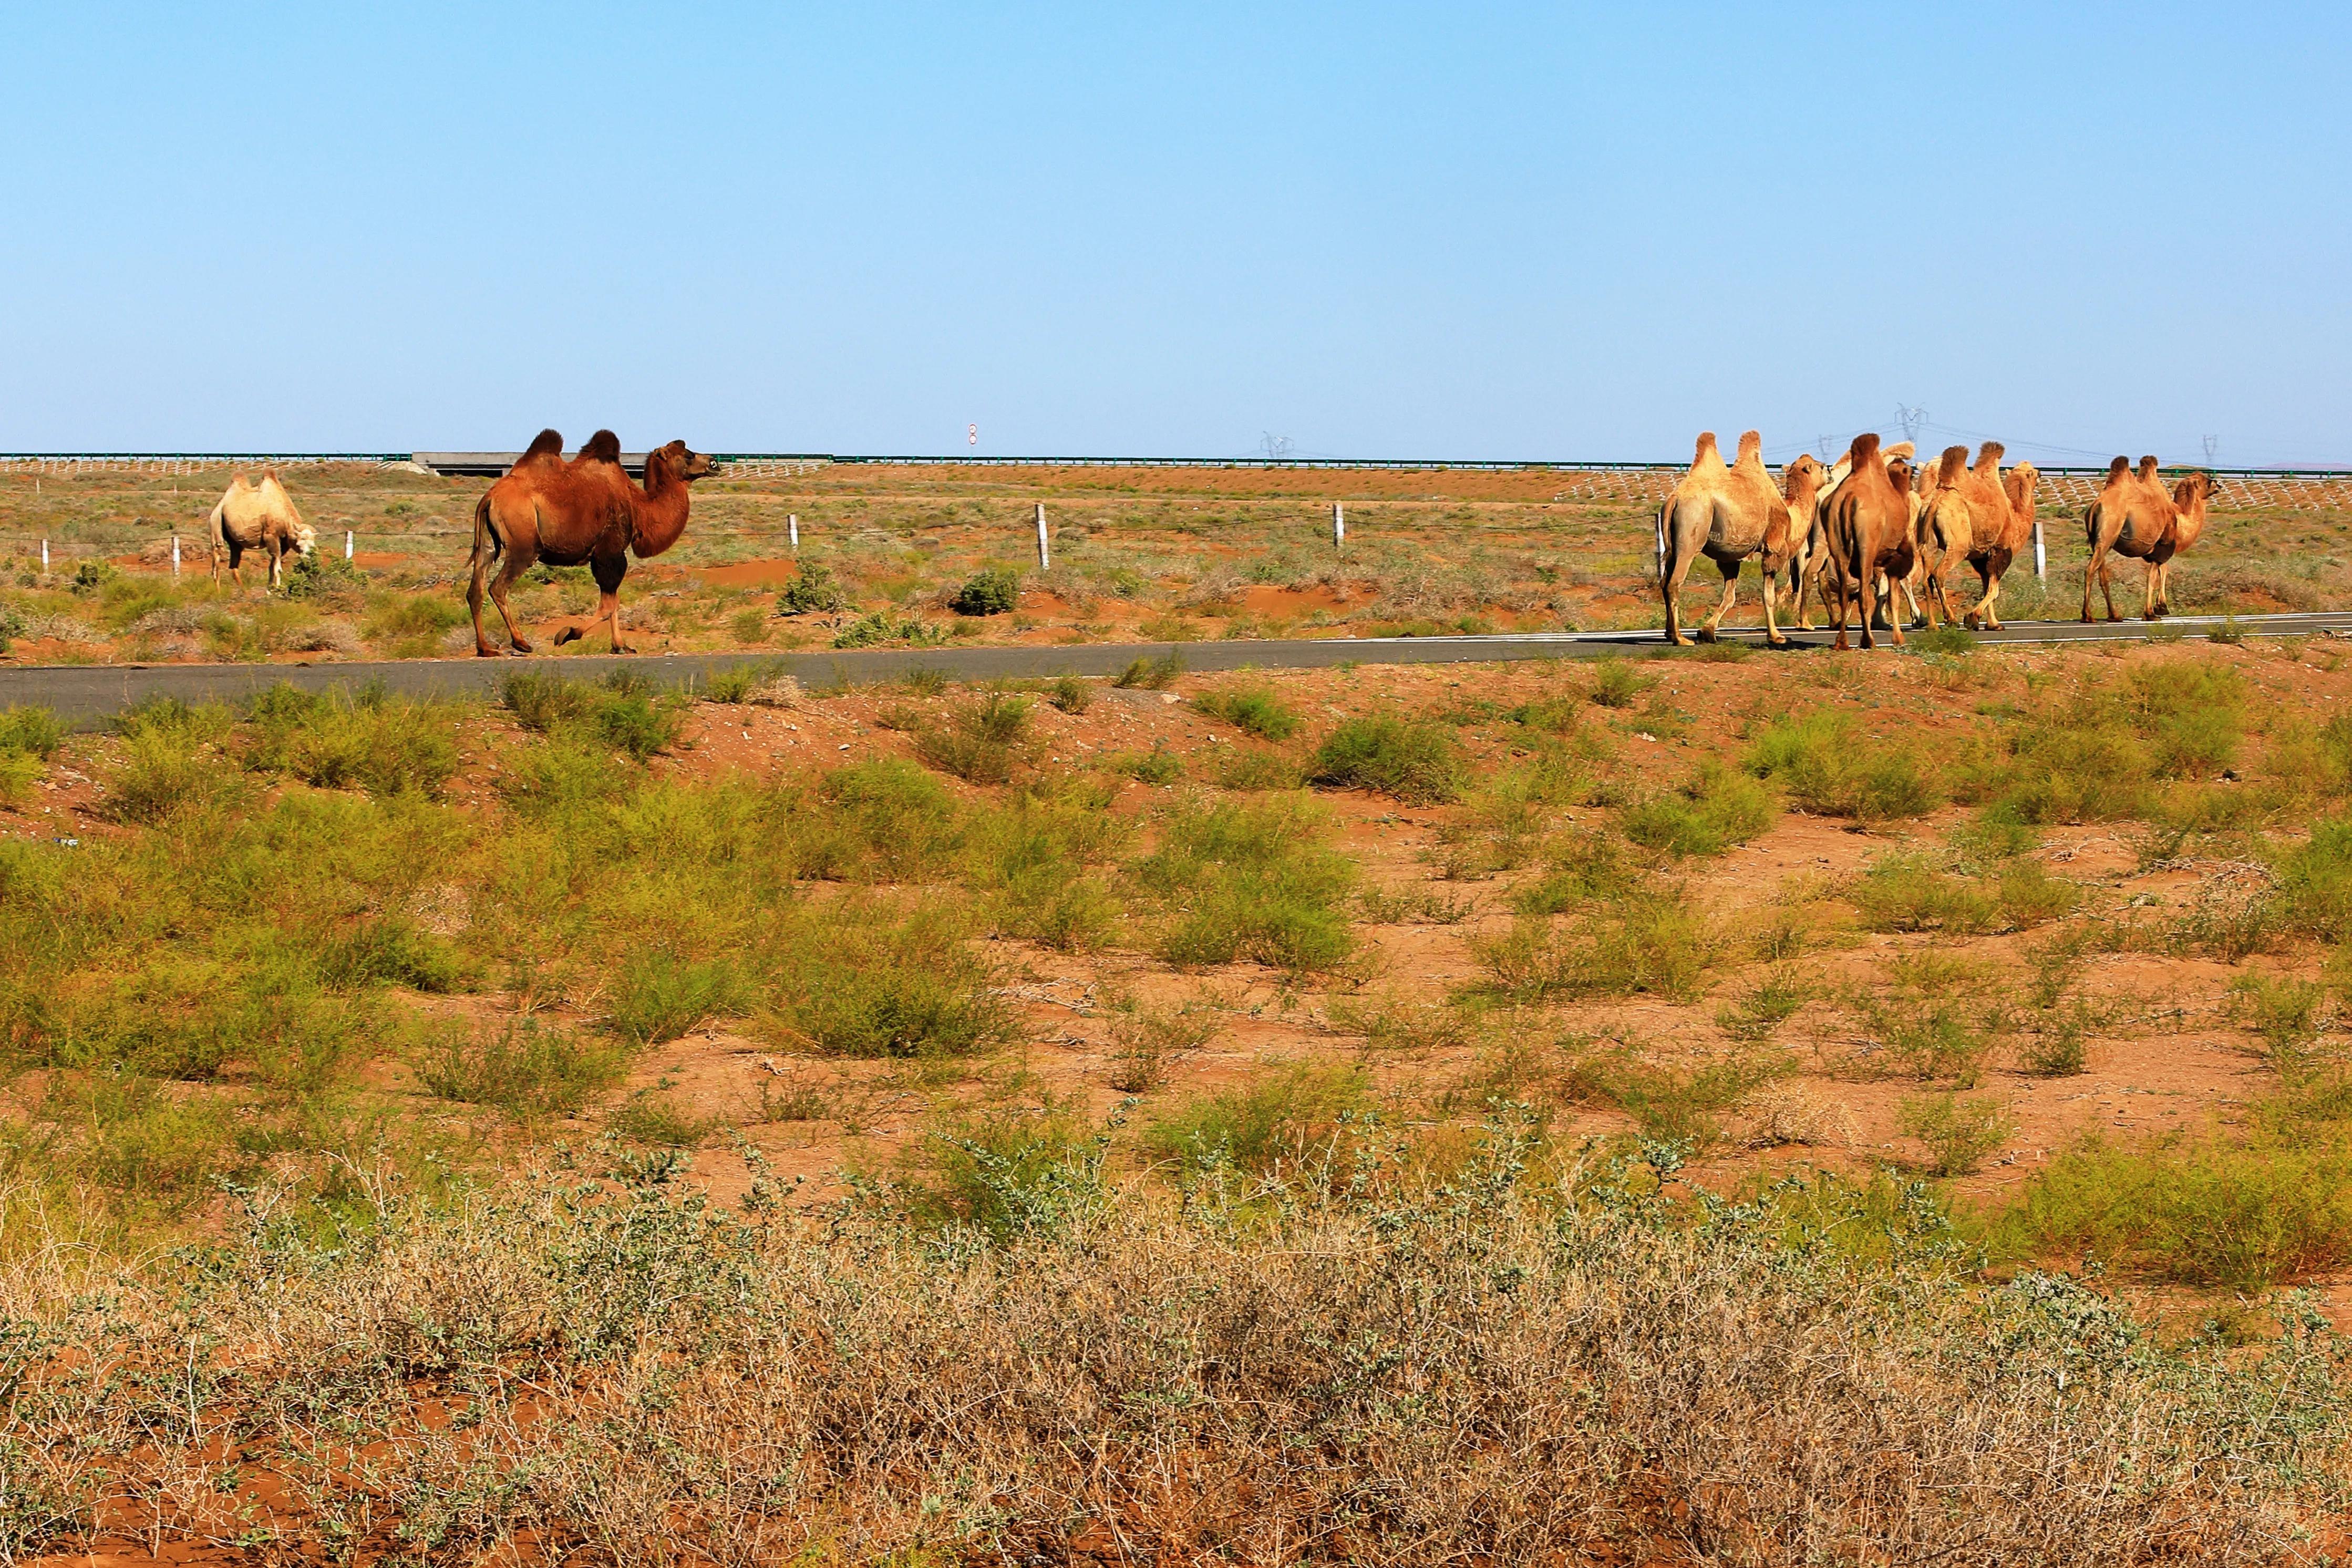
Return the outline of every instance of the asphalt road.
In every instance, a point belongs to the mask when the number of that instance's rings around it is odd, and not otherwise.
[[[753,663],[816,688],[891,681],[919,668],[939,669],[956,680],[1114,675],[1136,659],[1174,656],[1193,671],[1325,668],[1345,664],[1470,663],[1643,654],[1664,648],[1660,633],[1652,630],[1454,637],[876,649],[787,653],[549,657],[270,664],[50,666],[0,669],[0,706],[40,705],[78,727],[96,727],[127,708],[153,696],[236,703],[281,681],[311,691],[355,690],[375,685],[393,694],[418,697],[488,697],[506,673],[537,664],[586,679],[627,667],[663,682],[689,687],[714,672]],[[2011,622],[2000,631],[1977,634],[1983,642],[2034,644],[2063,641],[2200,637],[2224,624],[2221,617],[2177,616],[2159,622]],[[2352,634],[2352,613],[2241,616],[2228,623],[2245,637]],[[1829,633],[1790,632],[1799,647],[1827,647]],[[1762,645],[1760,627],[1729,629],[1724,640]]]

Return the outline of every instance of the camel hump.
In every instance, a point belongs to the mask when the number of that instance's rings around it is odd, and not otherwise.
[[[2143,479],[2153,479],[2156,476],[2158,467],[2158,458],[2153,455],[2144,455],[2140,460],[2138,473]]]
[[[1955,445],[1947,447],[1942,454],[1937,478],[1937,488],[1955,485],[1968,466],[1968,452],[1965,446]]]
[[[1876,458],[1880,445],[1880,437],[1874,433],[1864,433],[1853,437],[1847,455],[1849,471],[1857,471]]]
[[[1711,431],[1704,431],[1697,437],[1695,446],[1694,463],[1702,462],[1711,454],[1719,457],[1717,435]]]
[[[1980,446],[1975,465],[1980,468],[1998,468],[2005,455],[2005,446],[1998,441],[1987,440]]]
[[[600,429],[594,433],[582,447],[579,456],[579,460],[597,460],[614,463],[620,462],[621,449],[618,437],[609,429]]]
[[[2130,464],[2128,458],[2119,455],[2111,459],[2108,472],[2108,483],[2113,484],[2123,479],[2130,471]]]
[[[1738,440],[1738,455],[1739,463],[1761,462],[1761,444],[1760,432],[1752,429],[1742,433]]]
[[[522,460],[541,457],[560,457],[562,449],[562,439],[559,432],[552,428],[543,428],[530,443],[522,455]]]

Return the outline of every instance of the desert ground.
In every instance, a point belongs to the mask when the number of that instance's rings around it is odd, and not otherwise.
[[[1645,576],[1653,547],[1649,503],[1575,500],[1563,475],[1545,470],[1387,470],[829,466],[797,474],[702,479],[682,543],[627,575],[623,613],[646,652],[897,646],[947,640],[1058,642],[1610,628],[1659,625],[1660,608]],[[216,466],[176,476],[110,470],[0,473],[0,626],[9,658],[32,663],[435,657],[471,651],[463,600],[474,505],[488,482],[352,465],[294,465],[285,479],[320,542],[315,571],[298,573],[287,595],[266,595],[267,558],[247,559],[245,589],[214,587],[202,548],[205,515],[227,482]],[[2178,609],[2240,613],[2332,607],[2348,600],[2343,513],[2237,506],[2226,493],[2208,533],[2176,569]],[[2084,551],[2078,504],[2043,500],[2051,577],[2012,567],[2002,607],[2010,619],[2074,613]],[[533,569],[515,600],[527,636],[583,620],[596,601],[585,567]],[[1719,581],[1703,567],[1684,595],[1695,619],[1712,609]],[[1033,507],[1046,504],[1054,565],[1036,571]],[[1758,580],[1751,565],[1732,624],[1759,624]],[[1335,550],[1328,523],[1334,500],[1347,507],[1348,546]],[[2137,604],[2139,567],[2117,572],[2118,603]],[[182,539],[183,571],[171,573],[170,540]],[[801,526],[798,558],[786,542],[791,517]],[[992,594],[990,572],[1018,578]],[[601,651],[602,632],[571,649]]]
[[[1993,649],[1950,633],[1869,656],[1714,648],[1630,661],[1193,676],[1175,658],[1105,680],[803,689],[746,665],[693,697],[519,660],[490,706],[272,694],[242,712],[152,705],[89,735],[12,710],[1,742],[1,1320],[9,1415],[0,1543],[19,1561],[1128,1562],[2315,1561],[2344,1548],[2352,1264],[2352,1085],[2344,1059],[2352,911],[2352,653],[2334,639]]]

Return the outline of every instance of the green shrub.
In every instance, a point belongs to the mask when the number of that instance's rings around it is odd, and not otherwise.
[[[1297,789],[1305,781],[1302,766],[1287,755],[1270,750],[1237,746],[1218,749],[1214,781],[1221,789],[1247,793]]]
[[[1925,856],[1903,853],[1880,857],[1848,894],[1868,929],[1884,931],[1940,931],[1952,935],[1974,935],[1996,931],[2026,930],[2070,913],[2080,900],[2080,889],[2074,883],[2051,875],[2038,861],[2021,858],[2007,862],[1988,877],[1960,878],[1937,869]]]
[[[186,733],[143,726],[128,736],[126,763],[110,777],[102,808],[112,820],[127,824],[155,825],[184,809],[202,805],[220,797],[226,784],[223,771],[198,752],[199,742]]]
[[[614,1109],[605,1121],[610,1132],[630,1142],[659,1148],[678,1149],[696,1147],[725,1123],[717,1116],[698,1116],[685,1109],[676,1098],[652,1089],[641,1089]]]
[[[703,680],[701,694],[706,700],[731,706],[742,704],[768,676],[768,667],[759,663],[741,663],[713,671]]]
[[[609,1002],[608,1021],[615,1035],[635,1046],[656,1044],[680,1037],[709,1019],[744,1011],[748,1001],[730,961],[721,958],[689,960],[666,949],[657,948],[628,954],[619,964]]]
[[[1031,705],[1026,698],[994,690],[955,713],[947,726],[921,726],[915,734],[915,752],[926,763],[975,784],[1002,784],[1010,778],[1021,747],[1028,736]]]
[[[2329,817],[2314,824],[2308,840],[2284,856],[2276,868],[2277,900],[2284,916],[2297,930],[2332,942],[2352,938],[2352,818]]]
[[[1864,741],[1854,734],[1852,716],[1828,710],[1820,710],[1774,721],[1757,736],[1745,757],[1746,769],[1755,776],[1780,780],[1795,801],[1811,811],[1870,822],[1918,817],[1934,810],[1944,799],[1932,773],[1908,744]]]
[[[447,993],[462,989],[469,978],[467,963],[447,943],[404,921],[388,916],[369,919],[324,941],[318,951],[317,964],[323,983],[338,989],[358,989],[379,984],[400,984],[425,993]]]
[[[66,728],[50,710],[42,707],[12,705],[0,710],[0,753],[30,757],[45,762],[52,759],[64,742]]]
[[[1048,700],[1058,710],[1074,715],[1083,714],[1091,707],[1094,698],[1094,690],[1091,683],[1076,676],[1066,675],[1055,679],[1051,686]]]
[[[1956,656],[1974,652],[1980,645],[1979,639],[1963,626],[1947,625],[1911,634],[1907,643],[1907,650],[1917,655]]]
[[[1184,778],[1184,763],[1180,754],[1169,749],[1163,738],[1156,742],[1151,751],[1114,753],[1106,758],[1104,765],[1112,772],[1159,787],[1169,787]]]
[[[1313,782],[1340,787],[1363,787],[1412,805],[1442,804],[1458,799],[1468,776],[1468,764],[1460,744],[1449,730],[1439,725],[1385,717],[1360,717],[1344,720],[1317,751],[1309,774]]]
[[[795,576],[779,594],[774,613],[778,617],[807,614],[840,613],[846,605],[846,595],[831,569],[819,563],[803,563]]]
[[[1261,802],[1181,805],[1163,821],[1159,846],[1130,870],[1138,883],[1159,900],[1163,918],[1154,950],[1167,962],[1186,967],[1248,960],[1295,972],[1328,971],[1353,952],[1353,931],[1341,905],[1353,889],[1355,865],[1328,847],[1325,819],[1304,802],[1276,796]]]
[[[1115,689],[1164,690],[1182,673],[1184,667],[1181,657],[1172,652],[1165,656],[1139,658],[1130,662],[1111,682]]]
[[[433,1040],[415,1059],[414,1068],[420,1088],[439,1098],[463,1103],[490,1105],[523,1116],[575,1114],[619,1080],[625,1070],[625,1058],[614,1044],[545,1027],[528,1018],[510,1024],[494,1037],[478,1037],[467,1030],[448,1031]]]
[[[365,590],[366,575],[351,561],[329,550],[315,550],[293,559],[283,570],[282,584],[287,597],[295,599],[320,598],[341,593],[356,593]]]
[[[1686,1069],[1654,1066],[1622,1052],[1582,1057],[1569,1069],[1564,1085],[1572,1098],[1608,1105],[1631,1117],[1646,1138],[1685,1141],[1702,1148],[1718,1142],[1724,1134],[1718,1115],[1738,1107],[1756,1088],[1790,1070],[1785,1062],[1743,1058],[1709,1062]]]
[[[1286,740],[1298,729],[1301,720],[1295,710],[1268,688],[1246,687],[1200,693],[1192,699],[1192,705],[1202,712],[1222,720],[1259,739],[1276,742]]]
[[[1571,828],[1550,843],[1546,851],[1547,868],[1542,878],[1516,893],[1513,906],[1524,916],[1542,916],[1567,912],[1588,904],[1617,900],[1636,886],[1640,873],[1615,838],[1584,828]]]
[[[838,649],[850,649],[900,642],[911,647],[937,647],[947,641],[945,634],[913,616],[894,615],[878,610],[860,617],[836,634],[832,645]]]
[[[951,598],[950,607],[957,614],[968,616],[985,616],[1009,613],[1016,607],[1019,595],[1019,575],[1012,567],[992,566],[983,569],[967,580]]]
[[[1694,998],[1712,957],[1706,923],[1681,899],[1661,891],[1656,896],[1605,905],[1565,928],[1545,918],[1521,915],[1507,932],[1473,942],[1473,953],[1497,990],[1521,1000],[1535,1001],[1556,995],[1570,997],[1651,994],[1683,1002]]]
[[[1077,1112],[1049,1099],[1038,1109],[1005,1108],[958,1110],[933,1117],[924,1137],[900,1159],[900,1186],[909,1215],[919,1222],[970,1228],[995,1239],[1053,1237],[1066,1230],[1074,1220],[1097,1210],[1109,1197],[1100,1173],[1107,1140],[1087,1128]]]
[[[1363,1070],[1350,1065],[1297,1063],[1255,1076],[1249,1083],[1190,1101],[1153,1120],[1144,1131],[1143,1146],[1154,1155],[1192,1164],[1231,1164],[1249,1171],[1268,1172],[1284,1163],[1297,1165],[1342,1133],[1344,1119],[1362,1111],[1370,1098],[1370,1083]]]
[[[1678,857],[1718,855],[1732,847],[1758,837],[1770,826],[1777,810],[1769,793],[1755,782],[1710,761],[1702,763],[1695,777],[1676,793],[1654,797],[1624,812],[1622,828],[1634,843]]]
[[[2294,1283],[2333,1273],[2352,1263],[2352,1152],[2338,1143],[2300,1148],[2270,1140],[2239,1148],[2215,1139],[2167,1141],[2141,1150],[2116,1147],[2095,1139],[2063,1155],[2040,1172],[1994,1227],[1995,1252],[2011,1258],[2083,1259],[2141,1269],[2158,1278],[2194,1286],[2246,1289]]]
[[[1813,997],[1813,988],[1801,976],[1783,967],[1769,973],[1734,1004],[1717,1011],[1717,1023],[1726,1033],[1747,1043],[1756,1043],[1769,1037],[1777,1026],[1797,1013]]]
[[[1935,1174],[1947,1177],[1970,1173],[2011,1138],[2015,1127],[2002,1104],[1988,1096],[1964,1100],[1955,1093],[1907,1097],[1898,1107],[1898,1130],[1906,1136],[1918,1140],[1928,1151],[1928,1169]]]
[[[1591,699],[1595,704],[1612,709],[1629,709],[1639,697],[1657,684],[1655,678],[1643,675],[1621,657],[1612,655],[1601,659],[1596,667]]]
[[[864,1058],[964,1056],[977,1054],[1015,1037],[1018,1018],[995,991],[995,972],[961,945],[960,928],[936,917],[893,921],[870,910],[861,912],[833,911],[794,939],[797,950],[785,959],[772,1028],[787,1038],[828,1055]]]

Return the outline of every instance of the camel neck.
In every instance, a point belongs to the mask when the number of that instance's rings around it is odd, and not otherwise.
[[[658,461],[647,462],[643,500],[638,505],[633,546],[639,558],[656,556],[672,546],[685,531],[689,509],[689,489],[685,480],[671,477]]]

